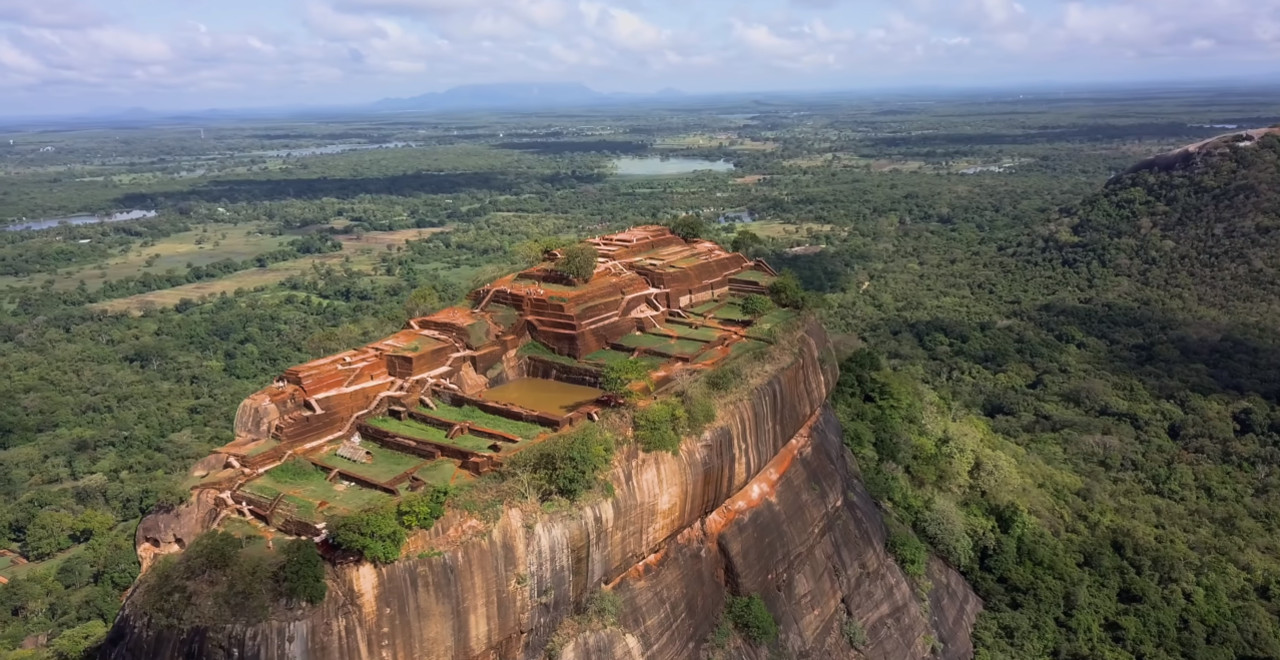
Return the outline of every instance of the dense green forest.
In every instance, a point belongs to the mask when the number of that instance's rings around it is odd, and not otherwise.
[[[0,156],[0,218],[155,207],[155,220],[0,233],[0,497],[0,546],[32,563],[0,562],[0,658],[73,658],[100,638],[137,571],[131,533],[141,515],[183,499],[182,478],[191,463],[228,439],[238,401],[292,364],[354,346],[400,327],[409,300],[457,301],[473,283],[525,264],[528,244],[554,236],[582,236],[695,214],[711,221],[709,237],[797,273],[848,356],[833,402],[868,486],[890,515],[890,549],[908,572],[922,579],[924,552],[933,551],[960,569],[986,602],[976,635],[980,658],[1280,658],[1280,419],[1275,297],[1280,139],[1215,150],[1168,168],[1120,174],[1142,158],[1210,136],[1195,125],[1245,119],[1273,124],[1274,97],[1171,92],[1160,101],[1106,95],[1051,103],[956,98],[937,103],[828,101],[772,107],[706,107],[590,116],[357,119],[325,125],[221,126],[202,144],[171,128],[138,131],[106,155],[112,130],[13,134],[20,145],[58,144],[56,153],[14,150]],[[327,258],[260,285],[112,314],[97,304],[318,257]],[[620,155],[728,158],[736,170],[659,176],[616,176],[610,162]],[[413,146],[300,156],[271,155],[273,149],[403,141]],[[416,228],[445,228],[440,233],[358,250],[355,237]],[[756,223],[714,223],[730,211],[750,211]],[[150,252],[178,266],[150,266]]]

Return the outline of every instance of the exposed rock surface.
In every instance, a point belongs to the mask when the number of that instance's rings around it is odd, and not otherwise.
[[[684,444],[679,455],[626,452],[609,477],[616,494],[562,514],[529,519],[518,509],[507,509],[488,532],[454,545],[441,556],[406,560],[389,566],[355,565],[336,569],[329,598],[319,606],[259,625],[179,631],[154,627],[127,603],[102,654],[109,658],[184,658],[285,660],[537,658],[564,621],[598,588],[611,586],[621,601],[619,628],[583,632],[562,648],[561,658],[680,659],[698,657],[731,591],[760,594],[780,624],[780,645],[793,657],[919,658],[929,656],[928,636],[939,641],[945,658],[970,657],[969,629],[981,604],[959,577],[938,562],[933,568],[932,618],[915,598],[914,587],[885,553],[883,525],[878,510],[857,481],[836,421],[823,403],[836,377],[835,362],[820,327],[801,337],[794,361],[737,403],[722,409],[717,428]],[[850,615],[867,631],[868,643],[859,656],[843,638],[841,627]],[[466,520],[451,515],[431,533],[438,541],[455,536]],[[737,646],[732,657],[769,657],[764,651]]]

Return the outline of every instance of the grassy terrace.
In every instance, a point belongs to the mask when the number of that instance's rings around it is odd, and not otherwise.
[[[518,355],[523,356],[535,356],[562,364],[573,366],[581,366],[581,363],[570,357],[557,354],[553,350],[541,343],[533,341],[520,347],[518,351]]]
[[[440,405],[435,411],[428,408],[419,408],[418,412],[454,422],[470,422],[479,427],[511,434],[524,439],[533,439],[547,430],[535,424],[509,419],[485,412],[473,406],[457,407]]]
[[[795,311],[786,309],[778,309],[763,316],[756,320],[746,332],[747,336],[754,339],[772,340],[773,330],[787,324],[799,316]]]
[[[738,303],[732,302],[715,311],[712,316],[717,319],[721,320],[739,322],[747,322],[752,320],[752,317],[744,313]]]
[[[617,343],[628,348],[637,349],[642,348],[666,354],[684,357],[693,357],[707,348],[706,343],[685,339],[678,339],[674,340],[667,337],[644,334],[632,334],[621,338]]]
[[[761,285],[766,286],[774,282],[777,278],[762,271],[750,270],[746,270],[734,275],[733,279],[747,280]]]
[[[480,453],[492,453],[489,448],[493,441],[469,435],[462,435],[451,440],[446,438],[446,431],[410,420],[402,421],[387,417],[366,420],[370,426],[395,433],[404,437],[452,446],[469,451]]]
[[[689,312],[700,315],[706,315],[717,307],[722,304],[723,301],[712,300],[712,301],[705,302],[688,310]]]
[[[669,337],[673,335],[677,338],[694,340],[704,342],[711,342],[716,340],[721,336],[722,332],[714,328],[694,328],[676,324],[672,324],[648,331],[650,335]]]
[[[390,495],[375,490],[354,486],[348,487],[326,481],[325,473],[314,467],[308,472],[277,467],[242,487],[248,493],[270,500],[281,494],[285,495],[283,502],[295,509],[297,517],[317,522],[321,520],[321,511],[324,515],[349,513],[389,501]]]
[[[414,474],[431,486],[445,486],[449,485],[458,469],[457,464],[450,460],[440,459],[426,464]],[[401,494],[407,493],[408,482],[401,487]]]
[[[584,361],[600,363],[606,365],[632,360],[631,353],[609,349],[604,349],[585,356]],[[636,359],[647,367],[651,371],[656,369],[665,363],[665,359],[655,356],[643,356]]]
[[[390,450],[370,442],[360,445],[372,454],[374,460],[370,463],[359,463],[342,458],[331,452],[317,458],[317,462],[330,467],[343,470],[378,483],[385,483],[400,475],[419,467],[426,462],[423,458]]]

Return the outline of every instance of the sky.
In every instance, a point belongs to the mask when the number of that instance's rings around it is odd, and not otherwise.
[[[934,85],[986,87],[1035,83],[1196,79],[1280,75],[1280,0],[238,0],[0,0],[0,115],[85,113],[107,108],[197,109],[349,104],[422,94],[464,84],[507,82],[581,82],[601,91],[643,92],[673,87],[691,93],[742,91],[837,90]]]

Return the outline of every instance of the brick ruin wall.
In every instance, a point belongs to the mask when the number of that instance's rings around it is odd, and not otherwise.
[[[669,313],[730,293],[732,277],[754,266],[747,258],[706,242],[687,243],[661,227],[649,226],[587,241],[596,247],[603,262],[592,281],[575,288],[548,284],[550,267],[546,265],[500,279],[468,296],[475,309],[452,307],[426,317],[410,320],[403,331],[367,346],[291,368],[276,383],[248,398],[237,415],[237,441],[227,448],[229,454],[271,436],[282,443],[267,458],[332,437],[351,427],[357,417],[393,398],[409,406],[427,382],[455,382],[465,374],[499,375],[518,346],[533,338],[560,354],[580,359],[606,347],[629,333],[650,329],[665,321]]]

